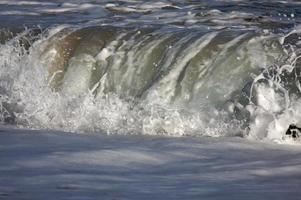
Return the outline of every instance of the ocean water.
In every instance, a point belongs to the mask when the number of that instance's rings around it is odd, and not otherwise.
[[[36,0],[13,1],[0,0],[0,120],[1,124],[0,159],[0,198],[7,199],[163,199],[268,199],[273,198],[284,199],[298,199],[300,185],[300,130],[296,129],[293,135],[288,132],[290,125],[301,127],[301,73],[300,69],[301,43],[301,3],[296,0],[286,1],[210,0],[162,0],[158,1],[134,0],[66,0]]]

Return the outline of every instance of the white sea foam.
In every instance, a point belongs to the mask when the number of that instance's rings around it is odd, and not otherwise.
[[[13,15],[28,16],[38,16],[41,14],[38,12],[33,12],[23,11],[19,11],[15,10],[17,11],[0,11],[0,15]]]
[[[299,48],[296,49],[290,45],[290,50],[284,50],[286,53],[285,62],[279,65],[277,64],[268,69],[264,70],[264,72],[254,79],[253,88],[255,91],[256,105],[249,105],[248,109],[252,118],[250,126],[250,133],[249,137],[259,139],[268,139],[280,143],[297,144],[299,139],[293,138],[289,135],[285,135],[290,125],[295,125],[300,128],[301,123],[300,119],[301,107],[299,95],[300,90],[299,75],[298,73],[299,67],[296,63],[299,58]],[[297,32],[295,29],[294,31],[281,38],[281,43],[283,44],[285,39],[290,35]],[[297,89],[296,93],[292,93],[290,87],[294,87]],[[291,76],[295,77],[288,82],[284,79]],[[268,77],[263,73],[269,73]],[[284,84],[290,85],[288,87]]]
[[[75,12],[89,10],[99,9],[99,12],[103,12],[102,7],[98,5],[88,3],[80,4],[65,3],[60,6],[62,7],[52,8],[43,8],[39,10],[40,12],[45,13],[58,13]]]
[[[0,5],[13,5],[24,6],[29,5],[33,6],[31,5],[46,6],[55,6],[59,4],[57,3],[48,2],[34,1],[18,1],[8,0],[10,1],[5,0],[1,0],[0,3]]]

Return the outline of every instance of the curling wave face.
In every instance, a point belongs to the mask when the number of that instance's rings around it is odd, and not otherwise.
[[[285,26],[289,31],[270,31],[266,27],[266,20],[262,19],[245,20],[247,15],[236,17],[240,26],[231,24],[232,28],[228,28],[221,22],[223,13],[211,10],[207,16],[206,26],[185,28],[173,22],[169,26],[154,25],[150,26],[118,25],[59,25],[46,29],[29,29],[17,34],[0,34],[2,43],[0,47],[0,80],[1,122],[29,128],[50,129],[77,132],[101,132],[109,134],[140,134],[180,136],[185,135],[227,136],[240,135],[260,140],[265,139],[283,142],[296,140],[284,134],[290,124],[301,125],[300,111],[300,44],[299,40],[300,32],[298,27],[289,28],[281,22],[272,26]],[[109,12],[136,13],[118,5],[107,4],[103,7]],[[144,16],[151,14],[144,11],[140,4],[139,9],[132,6],[126,7],[140,10],[139,15]],[[177,4],[170,4],[167,10],[180,9]]]

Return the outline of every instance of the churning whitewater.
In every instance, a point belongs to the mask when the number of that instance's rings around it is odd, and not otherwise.
[[[290,125],[301,126],[300,72],[301,40],[301,28],[281,20],[277,21],[272,17],[258,17],[249,13],[221,11],[212,8],[198,13],[189,12],[174,19],[172,10],[181,10],[181,7],[171,4],[160,4],[123,7],[108,3],[101,6],[103,16],[109,16],[108,12],[119,13],[120,18],[128,13],[141,16],[136,20],[115,20],[113,24],[108,20],[100,22],[73,24],[56,24],[49,27],[29,28],[21,31],[2,30],[0,52],[0,118],[2,123],[25,128],[59,130],[71,132],[98,132],[110,134],[138,134],[180,136],[241,136],[261,140],[271,140],[277,142],[298,142],[298,132],[294,137],[286,134]],[[89,4],[82,7],[76,7],[66,3],[57,12],[62,12],[83,9],[94,17],[96,8]],[[149,18],[159,18],[155,23],[150,24]],[[295,15],[291,14],[284,19],[294,20]],[[44,15],[40,9],[35,15]],[[160,9],[165,11],[163,16]]]

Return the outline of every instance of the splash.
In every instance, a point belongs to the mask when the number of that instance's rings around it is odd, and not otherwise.
[[[77,27],[59,26],[40,33],[32,39],[27,41],[26,48],[20,41],[22,37],[29,38],[28,30],[1,45],[0,49],[1,63],[0,95],[1,99],[1,121],[23,127],[41,129],[61,130],[71,132],[98,132],[110,134],[138,134],[180,136],[231,136],[238,135],[260,140],[287,141],[285,132],[290,124],[299,125],[299,95],[300,89],[298,65],[299,54],[298,45],[292,44],[296,33],[288,34],[285,39],[276,34],[269,34],[246,30],[197,30],[193,32],[181,29],[171,31],[163,28],[124,28],[108,26]]]
[[[279,38],[279,40],[282,45],[284,53],[280,56],[274,64],[268,67],[254,79],[251,90],[250,103],[247,108],[250,113],[251,122],[250,127],[249,137],[257,139],[266,139],[281,143],[296,143],[298,139],[297,139],[285,134],[288,129],[291,125],[297,126],[301,126],[300,115],[300,60],[300,48],[299,39],[300,29],[297,28],[284,36]]]

